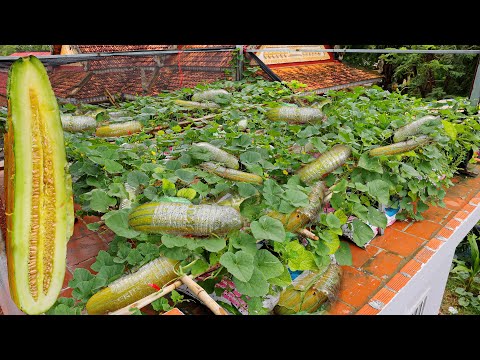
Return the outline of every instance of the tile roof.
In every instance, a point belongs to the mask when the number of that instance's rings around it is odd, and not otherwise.
[[[82,53],[87,53],[110,52],[118,52],[135,51],[139,51],[146,50],[144,51],[157,50],[164,50],[176,45],[78,45],[76,46],[80,51]]]
[[[227,78],[223,72],[218,72],[190,70],[182,70],[183,78],[182,80],[178,70],[179,69],[166,67],[160,69],[151,87],[151,93],[158,93],[164,90],[172,91],[184,87],[193,87],[198,84],[203,83],[208,83]]]
[[[233,55],[232,50],[227,52],[214,52],[169,54],[158,56],[150,56],[132,57],[126,56],[110,57],[99,60],[83,61],[76,64],[48,67],[50,81],[56,95],[60,102],[81,102],[92,103],[108,101],[105,93],[106,89],[113,95],[124,97],[142,95],[154,95],[166,90],[170,91],[185,87],[193,87],[200,83],[207,83],[226,78],[225,71],[228,67]],[[144,50],[159,50],[178,47],[175,45],[77,45],[76,48],[82,53],[131,51]],[[0,106],[6,106],[6,90],[7,72],[0,72]],[[182,49],[195,49],[225,47],[225,45],[182,45]]]
[[[10,56],[26,56],[30,55],[41,56],[51,55],[50,52],[42,52],[34,51],[30,51],[28,52],[16,52],[9,55]]]
[[[7,106],[6,90],[8,77],[8,72],[4,71],[0,71],[0,106]]]
[[[300,82],[305,83],[308,87],[299,89],[299,91],[306,92],[310,91],[323,92],[332,89],[338,89],[368,83],[381,81],[382,76],[376,72],[363,70],[349,66],[337,61],[325,62],[314,64],[274,67],[270,69],[283,81],[287,81],[296,80]]]

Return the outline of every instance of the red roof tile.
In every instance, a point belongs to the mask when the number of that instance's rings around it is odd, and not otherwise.
[[[0,106],[7,106],[6,87],[7,87],[8,73],[7,71],[0,71]]]
[[[165,67],[159,70],[159,72],[152,85],[150,93],[158,93],[164,90],[169,90],[169,91],[178,89],[182,87],[193,87],[201,83],[208,83],[227,78],[223,72],[199,71],[182,70],[183,78],[182,80],[178,69]]]
[[[87,53],[110,52],[116,52],[135,51],[139,51],[143,50],[147,51],[154,50],[164,50],[176,45],[77,45],[77,46],[81,53]]]
[[[10,56],[29,56],[27,55],[42,56],[51,55],[50,52],[41,52],[32,51],[28,52],[16,52],[9,55]]]
[[[312,91],[332,88],[337,87],[347,87],[350,85],[368,81],[376,82],[381,80],[382,76],[375,72],[358,69],[336,61],[334,62],[326,62],[314,64],[276,67],[270,69],[283,81],[287,81],[296,80],[307,85],[307,87],[299,89],[301,91]]]
[[[49,72],[49,78],[53,88],[56,96],[63,98],[70,97],[72,92],[76,89],[85,78],[87,74],[82,68],[76,67],[63,67],[61,68],[57,68],[53,71]]]
[[[191,53],[180,53],[169,57],[166,61],[165,65],[171,65],[185,67],[203,67],[228,68],[233,56],[233,51],[226,51],[224,52],[207,52],[203,53],[199,52]],[[234,45],[184,45],[179,47],[181,50],[192,49],[207,49],[211,48],[234,47]]]

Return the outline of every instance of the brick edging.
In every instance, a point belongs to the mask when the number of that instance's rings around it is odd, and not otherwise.
[[[447,222],[435,237],[431,239],[417,252],[415,256],[404,265],[397,274],[390,279],[386,284],[377,291],[373,297],[369,299],[368,303],[358,310],[354,315],[376,315],[388,304],[428,261],[451,237],[457,228],[468,219],[471,214],[480,204],[480,190],[473,198],[456,213],[452,219]]]

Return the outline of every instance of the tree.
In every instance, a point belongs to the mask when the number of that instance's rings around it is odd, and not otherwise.
[[[50,51],[50,45],[0,45],[0,56],[7,56],[11,54],[16,52],[33,51]]]
[[[344,55],[344,61],[349,64],[370,69],[378,68],[384,76],[383,88],[394,91],[397,87],[401,92],[420,97],[437,99],[455,96],[469,96],[475,73],[478,57],[474,54],[356,54]],[[360,46],[348,45],[344,47],[365,48],[375,48],[382,49],[386,48],[413,49],[480,49],[479,45],[364,45]]]

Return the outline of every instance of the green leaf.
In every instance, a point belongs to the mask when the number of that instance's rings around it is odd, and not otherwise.
[[[336,252],[340,244],[340,240],[338,234],[329,229],[320,233],[319,232],[319,236],[322,241],[322,243],[328,247],[328,254],[332,254]]]
[[[62,304],[57,304],[48,310],[45,314],[48,315],[81,315],[81,308],[79,307],[69,307],[68,305]]]
[[[241,215],[251,221],[254,219],[258,218],[258,216],[262,213],[266,206],[264,203],[260,203],[260,198],[257,196],[253,196],[244,200],[240,205],[240,211]]]
[[[268,292],[270,287],[267,281],[264,277],[261,271],[255,268],[254,268],[253,272],[248,281],[243,281],[234,276],[233,280],[237,291],[244,295],[252,297],[256,297],[265,296]]]
[[[344,206],[345,200],[345,194],[338,193],[334,193],[331,198],[330,203],[333,208],[337,210],[342,208]]]
[[[402,164],[401,167],[402,171],[410,177],[416,177],[420,176],[420,173],[411,166],[407,164]]]
[[[131,186],[135,188],[137,188],[141,185],[147,186],[149,182],[149,177],[143,172],[136,170],[132,170],[134,171],[129,172],[127,176],[127,183]]]
[[[417,203],[417,211],[421,213],[429,209],[429,206],[422,201],[420,200],[418,200]]]
[[[246,151],[240,155],[240,161],[245,164],[255,164],[259,162],[262,158],[260,154],[258,152],[254,151]]]
[[[87,269],[81,268],[76,268],[74,271],[72,280],[69,281],[68,286],[68,287],[73,288],[77,287],[79,283],[93,279],[94,277]]]
[[[159,247],[156,245],[149,243],[141,243],[137,245],[136,249],[149,261],[159,256]]]
[[[97,279],[104,279],[100,283],[95,286],[95,289],[102,287],[117,279],[118,278],[123,275],[125,268],[125,266],[120,264],[112,264],[114,265],[104,266],[101,268],[96,276]]]
[[[341,224],[341,220],[333,213],[328,213],[326,217],[326,221],[328,226],[331,228],[340,228],[342,223]]]
[[[157,192],[157,188],[153,186],[148,186],[148,187],[144,189],[143,194],[147,199],[153,201],[156,199],[157,199],[158,194]]]
[[[175,196],[176,192],[175,184],[170,181],[169,180],[164,178],[163,180],[162,178],[162,189],[165,195],[170,196]]]
[[[162,243],[164,245],[168,248],[181,247],[185,246],[189,241],[189,239],[185,237],[167,234],[166,234],[161,237]]]
[[[179,293],[175,290],[172,290],[171,294],[171,298],[174,303],[174,305],[178,304],[178,303],[183,301],[184,297],[184,296]]]
[[[195,173],[191,171],[183,169],[178,169],[175,171],[175,175],[179,177],[182,180],[187,183],[191,183],[195,178]]]
[[[383,174],[383,170],[379,157],[370,157],[367,152],[364,152],[360,157],[358,163],[358,167],[374,172],[381,174]]]
[[[152,306],[155,311],[161,311],[165,312],[170,310],[174,308],[171,306],[166,298],[162,297],[162,298],[157,299],[151,303]]]
[[[128,193],[127,193],[123,184],[119,183],[111,183],[108,188],[109,189],[107,193],[110,196],[121,198],[126,198],[128,197]]]
[[[247,183],[237,183],[237,186],[240,197],[247,198],[256,194],[257,193],[257,189],[252,185]]]
[[[263,307],[263,302],[262,298],[258,297],[249,297],[251,298],[246,301],[248,308],[248,314],[251,315],[267,315],[269,310]]]
[[[192,238],[186,238],[188,239],[187,244],[186,243],[188,249],[193,250],[199,247],[204,247],[207,251],[212,252],[218,252],[226,247],[226,240],[223,238],[216,237],[212,237],[210,238],[202,238],[198,239]]]
[[[285,287],[291,284],[292,281],[290,273],[287,268],[288,267],[284,266],[284,269],[281,275],[277,277],[269,279],[268,282],[271,284],[276,285],[281,287]]]
[[[250,254],[241,250],[235,253],[228,252],[222,255],[220,259],[220,263],[234,276],[241,281],[245,282],[249,281],[253,273],[255,267],[254,264],[254,257]]]
[[[194,189],[188,188],[183,188],[178,191],[176,195],[178,197],[182,197],[187,199],[192,200],[196,197],[197,193]]]
[[[104,163],[105,169],[108,173],[114,174],[122,172],[124,169],[124,167],[119,163],[114,160],[106,159],[104,159]]]
[[[373,197],[381,204],[388,205],[390,199],[389,188],[389,184],[383,180],[378,179],[376,180],[370,181],[367,185],[369,194]]]
[[[263,275],[266,280],[280,276],[284,272],[284,267],[277,257],[273,255],[270,251],[263,249],[258,251],[255,255],[254,259],[254,263],[257,269],[261,271]]]
[[[281,242],[285,241],[285,230],[282,223],[278,220],[265,215],[257,221],[253,221],[250,226],[252,232],[254,237],[258,240],[271,240]]]
[[[368,209],[366,206],[356,203],[354,203],[352,210],[353,214],[359,218],[359,219],[364,221],[368,221]]]
[[[162,247],[160,251],[166,257],[176,260],[184,260],[191,255],[191,251],[185,248],[181,247],[170,248]]]
[[[141,311],[141,310],[135,307],[131,308],[129,308],[129,313],[130,311],[131,315],[137,316],[144,315]]]
[[[368,223],[374,226],[376,226],[385,229],[387,224],[387,219],[385,214],[376,209],[369,205],[368,210],[368,216],[367,214]]]
[[[190,187],[197,191],[200,195],[200,196],[204,197],[205,196],[210,192],[209,187],[208,185],[204,183],[199,181],[199,182],[190,185]]]
[[[192,275],[196,275],[204,273],[209,268],[209,264],[202,259],[197,259],[197,260],[191,268],[191,273]]]
[[[109,196],[103,191],[101,190],[95,189],[91,191],[90,205],[89,203],[89,205],[92,210],[103,213],[107,212],[110,206],[112,206],[116,205],[117,201],[116,199]]]
[[[292,190],[290,189],[284,193],[283,198],[288,201],[291,205],[295,207],[299,207],[308,206],[309,204],[308,196],[304,193],[302,191],[296,190]]]
[[[229,238],[229,240],[233,247],[237,249],[240,249],[254,256],[257,252],[257,246],[255,238],[249,234],[245,232],[241,231],[236,231],[236,232],[232,234]]]
[[[169,160],[168,162],[167,160],[165,167],[167,170],[171,170],[174,171],[181,168],[182,164],[177,160]]]
[[[465,297],[460,297],[458,300],[459,305],[464,306],[462,307],[467,307],[470,303],[470,301]]]
[[[351,266],[352,264],[352,256],[349,244],[345,241],[341,241],[338,249],[335,253],[335,257],[338,264],[344,266],[342,265]]]
[[[132,249],[129,253],[127,257],[127,261],[131,266],[137,265],[141,263],[143,259],[143,257],[139,251],[138,249]]]
[[[102,267],[106,266],[115,265],[115,262],[113,261],[113,257],[107,252],[103,250],[100,250],[97,255],[95,261],[90,267],[94,271],[98,272],[100,271]]]
[[[317,266],[315,262],[314,255],[313,253],[305,249],[305,247],[298,242],[298,240],[290,241],[285,247],[285,249],[288,266],[292,271],[303,270],[317,270]]]
[[[102,218],[105,222],[106,226],[107,226],[116,234],[123,237],[128,238],[134,238],[142,233],[129,228],[128,222],[128,210],[114,210],[105,214]]]
[[[450,122],[446,120],[442,120],[442,123],[445,130],[445,132],[454,142],[457,138],[457,130],[455,126],[455,124],[453,124]]]
[[[343,210],[339,209],[334,212],[335,216],[340,220],[341,225],[347,223],[348,218],[346,214],[345,214]]]
[[[355,188],[359,190],[359,191],[366,192],[368,191],[368,187],[365,184],[357,182],[353,185],[355,185]]]
[[[93,282],[95,281],[81,281],[83,282],[79,282],[72,292],[72,297],[81,302],[85,302],[92,296],[95,283]]]
[[[332,189],[332,192],[335,193],[341,193],[345,191],[347,187],[348,183],[349,182],[345,179],[343,179],[337,183]]]
[[[95,223],[91,223],[87,224],[87,227],[89,230],[96,231],[100,228],[101,224],[102,223],[96,222]]]
[[[374,233],[372,229],[366,224],[362,221],[356,219],[352,221],[353,231],[353,240],[357,246],[363,248],[365,244],[369,242],[374,237]]]

